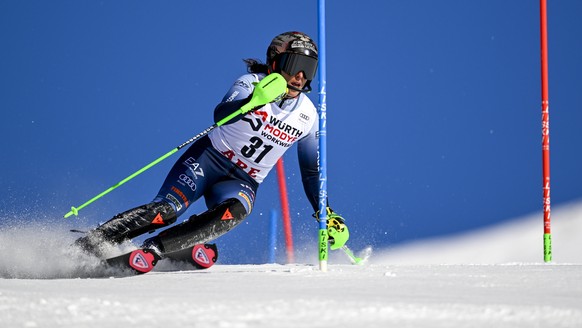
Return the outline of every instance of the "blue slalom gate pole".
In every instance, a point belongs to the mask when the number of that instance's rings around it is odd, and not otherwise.
[[[321,271],[327,271],[328,251],[327,214],[326,208],[327,202],[327,161],[326,136],[327,132],[326,121],[326,42],[325,19],[325,0],[318,0],[318,32],[319,54],[319,65],[318,69],[319,75],[319,104],[318,108],[319,120],[319,215],[319,234],[318,232],[319,266]]]
[[[269,263],[276,263],[276,256],[277,234],[277,213],[275,209],[271,209],[270,222],[270,228],[269,249]]]

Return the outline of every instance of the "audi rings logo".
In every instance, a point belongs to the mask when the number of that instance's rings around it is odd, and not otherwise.
[[[189,176],[185,174],[181,174],[179,177],[179,180],[186,185],[188,185],[192,191],[196,191],[196,185],[194,181]]]

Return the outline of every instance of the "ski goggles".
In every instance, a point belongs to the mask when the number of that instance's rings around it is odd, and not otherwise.
[[[277,71],[283,71],[289,75],[293,76],[302,71],[306,80],[312,80],[315,76],[317,69],[318,59],[304,55],[292,53],[282,53],[280,57],[276,64]]]

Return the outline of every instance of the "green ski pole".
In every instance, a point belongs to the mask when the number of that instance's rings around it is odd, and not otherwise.
[[[344,253],[345,253],[352,263],[353,264],[362,264],[363,259],[359,257],[358,257],[353,253],[351,249],[350,249],[345,245],[344,244],[341,248]]]
[[[64,215],[64,219],[73,215],[77,216],[79,211],[100,198],[162,161],[187,145],[204,136],[217,127],[225,124],[237,116],[248,112],[257,107],[262,106],[268,103],[276,101],[285,95],[287,91],[287,83],[284,77],[277,73],[272,73],[256,84],[250,101],[239,109],[223,119],[209,127],[195,136],[155,160],[109,188],[81,205],[77,207],[72,206],[69,212]]]
[[[360,252],[360,256],[356,256],[351,249],[347,247],[348,246],[344,244],[341,248],[345,255],[348,257],[352,264],[357,265],[361,265],[365,264],[372,253],[372,247],[370,246]]]

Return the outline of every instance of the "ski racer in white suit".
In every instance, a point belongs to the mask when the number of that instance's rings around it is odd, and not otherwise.
[[[317,47],[311,38],[301,32],[286,32],[275,37],[268,48],[266,65],[251,59],[245,60],[249,73],[238,78],[215,110],[214,115],[216,123],[234,112],[250,101],[256,83],[272,72],[280,73],[287,81],[288,91],[285,97],[279,101],[270,103],[234,118],[225,124],[218,127],[189,147],[172,168],[157,195],[151,203],[123,212],[79,239],[75,242],[88,252],[99,254],[99,245],[103,242],[117,243],[174,223],[193,202],[204,196],[208,210],[164,230],[154,237],[147,239],[142,246],[151,250],[161,258],[166,254],[211,241],[232,229],[251,213],[258,187],[288,148],[297,143],[302,180],[307,197],[317,216],[318,204],[318,115],[314,105],[304,92],[309,92],[317,67]],[[328,207],[328,226],[342,233],[331,239],[332,249],[340,248],[350,237],[343,218],[335,213]]]

